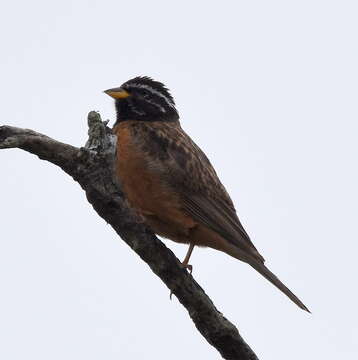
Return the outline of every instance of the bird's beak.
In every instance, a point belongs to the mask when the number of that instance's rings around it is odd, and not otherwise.
[[[121,88],[114,88],[106,90],[105,89],[104,93],[110,96],[115,99],[123,99],[129,97],[130,95],[127,91]]]

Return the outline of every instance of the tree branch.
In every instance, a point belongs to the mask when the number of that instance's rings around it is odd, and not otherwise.
[[[217,349],[224,359],[237,360],[257,360],[258,358],[240,335],[236,327],[219,312],[200,286],[182,266],[175,256],[145,225],[142,219],[129,207],[124,198],[119,185],[114,175],[114,166],[116,138],[107,126],[107,122],[102,122],[99,114],[93,111],[88,114],[89,138],[84,148],[78,148],[57,141],[44,135],[31,130],[7,126],[0,126],[0,149],[13,148],[19,148],[36,155],[41,159],[46,160],[60,167],[78,182],[86,193],[88,200],[96,211],[137,254],[148,264],[151,269],[166,285],[176,296],[180,302],[187,310],[196,327],[209,343]]]

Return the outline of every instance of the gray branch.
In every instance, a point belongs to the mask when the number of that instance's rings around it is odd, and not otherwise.
[[[107,122],[102,122],[99,114],[93,111],[88,114],[89,138],[84,148],[79,148],[59,142],[42,134],[30,130],[7,126],[0,126],[0,149],[13,148],[19,148],[31,153],[60,167],[76,181],[81,185],[94,209],[116,232],[149,266],[154,273],[159,277],[178,299],[187,310],[196,327],[209,343],[217,349],[224,359],[237,360],[257,360],[258,358],[240,335],[236,327],[219,312],[204,291],[188,272],[181,265],[177,258],[145,225],[141,218],[132,211],[126,202],[114,175],[114,165],[116,138],[107,126]]]

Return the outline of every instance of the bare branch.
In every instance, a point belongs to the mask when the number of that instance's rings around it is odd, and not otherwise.
[[[19,148],[36,155],[41,159],[51,162],[61,167],[65,171],[69,173],[72,172],[71,168],[77,165],[76,159],[80,153],[80,149],[67,144],[62,143],[42,134],[36,132],[32,130],[8,126],[0,126],[0,149]]]
[[[217,310],[211,300],[199,285],[187,271],[183,269],[178,259],[145,225],[141,218],[128,207],[114,174],[114,166],[116,138],[107,126],[107,122],[102,122],[99,114],[93,111],[88,114],[89,138],[85,147],[80,149],[57,141],[35,131],[7,126],[0,127],[0,149],[11,148],[19,148],[34,154],[40,158],[53,163],[60,167],[78,182],[86,193],[88,200],[96,211],[137,254],[148,264],[151,269],[166,285],[176,296],[180,302],[187,310],[196,327],[209,343],[217,349],[224,359],[237,360],[257,360],[258,358],[240,335],[236,327]]]

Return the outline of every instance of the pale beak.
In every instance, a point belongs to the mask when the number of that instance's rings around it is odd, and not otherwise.
[[[110,96],[115,99],[123,99],[129,97],[130,95],[127,91],[119,87],[120,88],[115,88],[109,89],[104,91],[104,93]]]

